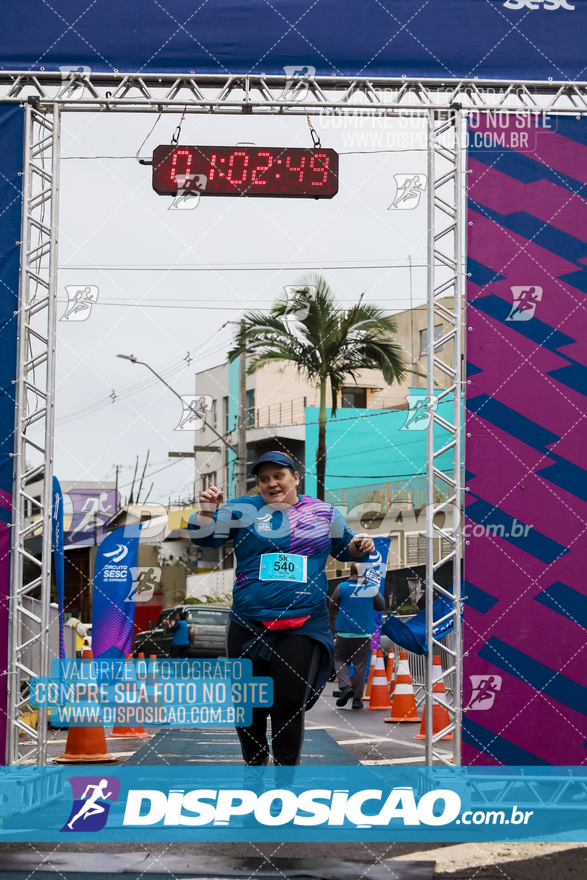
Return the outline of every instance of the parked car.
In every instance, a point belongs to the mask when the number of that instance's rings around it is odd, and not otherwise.
[[[162,657],[170,656],[173,638],[168,626],[163,625],[164,620],[176,618],[179,613],[185,612],[190,639],[188,657],[217,657],[226,655],[225,642],[225,631],[228,618],[229,609],[223,606],[203,605],[183,605],[162,610],[154,628],[137,634],[135,638],[133,656],[141,652],[147,657],[152,654]]]

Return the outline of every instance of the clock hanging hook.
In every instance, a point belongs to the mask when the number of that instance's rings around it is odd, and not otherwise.
[[[187,105],[186,105],[182,114],[180,121],[173,134],[171,139],[171,143],[174,147],[178,145],[181,134],[182,125],[187,111]]]
[[[307,114],[307,120],[310,131],[310,133],[313,143],[314,148],[321,148],[321,143],[320,138],[318,134],[312,125],[309,114]]]

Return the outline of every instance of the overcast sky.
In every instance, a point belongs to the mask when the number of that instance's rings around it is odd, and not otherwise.
[[[168,459],[168,451],[192,449],[194,432],[175,432],[181,409],[178,400],[143,367],[114,357],[119,353],[132,353],[161,373],[180,394],[193,392],[195,372],[225,361],[234,328],[225,322],[238,320],[247,308],[268,308],[285,284],[292,284],[306,271],[322,271],[341,303],[351,305],[364,290],[369,300],[395,313],[410,307],[408,256],[413,260],[413,305],[425,302],[426,214],[425,198],[415,210],[388,210],[396,193],[394,173],[426,172],[424,129],[416,120],[314,118],[323,146],[341,152],[339,193],[331,200],[204,198],[194,211],[169,211],[170,199],[153,193],[150,167],[140,166],[134,158],[67,158],[72,157],[133,157],[157,118],[149,114],[63,113],[59,262],[59,317],[66,311],[66,285],[98,286],[98,300],[86,322],[58,322],[55,473],[61,480],[114,480],[114,464],[121,465],[120,484],[126,495],[137,453],[142,461],[150,448],[151,499],[163,503],[192,495],[194,460]],[[312,146],[305,115],[278,119],[243,116],[185,116],[181,144],[226,145],[249,141],[257,146]],[[147,157],[158,144],[168,144],[180,117],[162,117],[140,153]]]

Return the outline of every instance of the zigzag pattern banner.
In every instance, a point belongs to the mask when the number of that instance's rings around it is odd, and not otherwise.
[[[564,116],[481,114],[469,122],[469,155],[467,352],[468,368],[466,439],[467,484],[465,542],[465,630],[463,748],[465,764],[579,765],[587,762],[587,394],[587,119]]]

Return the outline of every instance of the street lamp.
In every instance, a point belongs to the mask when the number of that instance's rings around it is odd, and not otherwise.
[[[209,428],[230,450],[232,448],[222,435],[217,432],[216,429],[206,422],[205,414],[196,410],[182,399],[181,395],[176,392],[175,389],[166,382],[148,363],[139,360],[133,355],[116,354],[118,358],[129,360],[134,364],[139,364],[148,368],[156,378],[160,380],[185,406],[199,418],[202,418],[205,426]],[[239,460],[237,456],[237,461]]]

